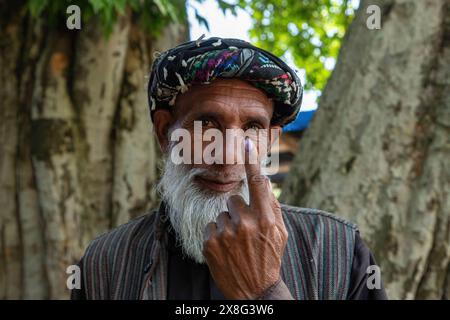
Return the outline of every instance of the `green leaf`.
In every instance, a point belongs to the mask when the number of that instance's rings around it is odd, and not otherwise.
[[[161,13],[164,15],[167,15],[168,11],[167,10],[167,5],[162,1],[164,0],[153,0],[156,5]]]
[[[35,17],[39,16],[44,10],[48,5],[48,0],[29,0],[28,3],[28,8],[32,16]]]
[[[331,72],[325,68],[324,62],[329,58],[337,58],[341,42],[345,32],[353,17],[354,8],[349,0],[236,0],[236,6],[251,13],[253,26],[250,32],[251,39],[257,45],[282,57],[287,54],[291,55],[297,67],[305,69],[307,80],[304,88],[311,89],[323,89]],[[222,10],[230,10],[224,0],[217,0]],[[298,32],[293,32],[289,25],[295,25]]]
[[[125,9],[127,4],[127,0],[118,0],[114,1],[114,7],[117,12],[121,14],[123,14],[125,13]]]
[[[202,25],[209,31],[210,31],[208,22],[203,16],[199,14],[197,9],[194,9],[195,14],[195,18],[196,18],[200,25]]]
[[[99,13],[105,6],[105,2],[102,0],[89,0],[89,2],[91,5],[95,14]]]
[[[218,5],[221,10],[222,10],[223,14],[227,14],[226,13],[228,9],[235,17],[237,14],[236,10],[237,6],[229,3],[223,0],[217,0]]]

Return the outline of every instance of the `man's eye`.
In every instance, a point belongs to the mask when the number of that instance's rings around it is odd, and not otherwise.
[[[202,125],[202,127],[213,127],[215,126],[215,122],[209,119],[201,119]]]
[[[260,125],[256,123],[251,123],[253,124],[249,124],[246,129],[251,129],[257,131],[260,129],[262,129],[261,125]]]

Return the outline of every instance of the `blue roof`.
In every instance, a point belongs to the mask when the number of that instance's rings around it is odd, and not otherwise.
[[[296,119],[295,120],[284,127],[283,128],[283,132],[290,132],[301,131],[307,128],[314,114],[317,109],[316,110],[304,111],[299,112]]]

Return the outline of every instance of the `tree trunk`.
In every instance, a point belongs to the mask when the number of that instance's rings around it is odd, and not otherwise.
[[[66,268],[80,258],[88,242],[102,233],[139,215],[145,213],[158,202],[153,188],[157,177],[158,147],[153,138],[145,87],[154,50],[163,50],[187,39],[187,26],[168,26],[173,35],[168,39],[154,41],[128,15],[120,17],[108,39],[94,19],[83,25],[81,31],[70,31],[63,26],[51,27],[42,19],[31,19],[21,3],[2,8],[0,35],[0,201],[0,299],[23,298],[39,299],[68,297]]]
[[[302,140],[288,179],[283,187],[282,201],[297,205],[322,208],[358,223],[362,236],[374,253],[381,268],[382,276],[390,298],[428,298],[433,299],[450,298],[450,121],[450,0],[421,1],[405,0],[385,1],[363,1],[345,38],[336,67],[324,91],[317,114]],[[378,4],[381,9],[382,26],[380,30],[369,30],[366,26],[368,4]]]

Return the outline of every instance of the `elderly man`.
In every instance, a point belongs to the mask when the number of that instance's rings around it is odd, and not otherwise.
[[[244,41],[233,39],[209,38],[185,43],[162,54],[154,62],[148,89],[150,109],[156,135],[164,155],[164,170],[158,187],[162,200],[159,208],[95,239],[89,246],[79,264],[83,279],[81,289],[71,292],[74,299],[386,299],[372,254],[361,239],[355,225],[324,211],[292,207],[279,203],[273,194],[269,179],[262,173],[263,161],[267,154],[264,147],[271,144],[284,125],[295,119],[301,105],[302,87],[297,75],[279,58]],[[189,142],[200,142],[200,154],[212,143],[197,133],[199,127],[202,131],[212,129],[224,135],[223,146],[214,152],[215,162],[191,161],[199,152]],[[243,138],[243,148],[230,147],[230,137],[224,133],[228,130],[260,132],[265,131],[266,135],[250,135]],[[175,144],[172,137],[181,130],[189,135],[184,136],[183,164],[173,162]]]

